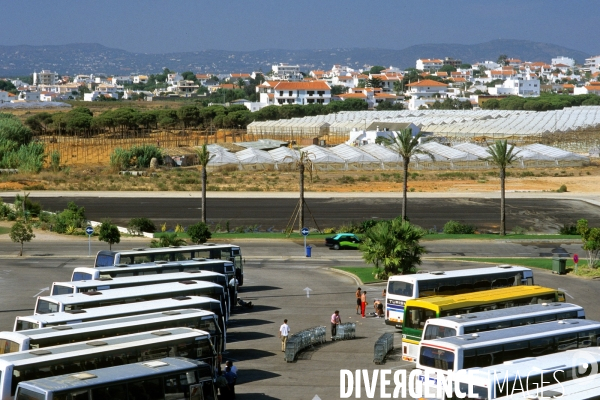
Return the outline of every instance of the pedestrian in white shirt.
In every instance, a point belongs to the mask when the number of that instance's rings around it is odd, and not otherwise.
[[[288,320],[284,318],[284,323],[280,326],[279,333],[279,337],[281,338],[282,342],[282,352],[285,352],[285,349],[288,337],[290,332],[290,328],[288,324],[287,325]]]

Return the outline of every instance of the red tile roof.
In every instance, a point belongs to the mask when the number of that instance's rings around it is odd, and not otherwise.
[[[447,87],[448,85],[443,83],[428,79],[409,84],[406,86],[413,87],[423,87],[428,86]]]
[[[297,82],[281,81],[275,86],[275,90],[331,90],[330,86],[324,81],[301,82]]]

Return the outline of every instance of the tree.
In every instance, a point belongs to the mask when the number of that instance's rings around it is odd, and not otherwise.
[[[502,54],[498,56],[497,63],[501,65],[499,66],[503,66],[508,65],[508,57],[506,54]]]
[[[150,247],[155,248],[163,247],[178,246],[186,245],[186,240],[178,236],[177,232],[172,232],[170,233],[165,233],[160,236],[159,240],[153,239],[150,244]]]
[[[371,67],[369,73],[372,74],[379,74],[385,69],[386,69],[385,67],[376,65]]]
[[[449,75],[451,72],[455,72],[457,71],[456,67],[453,66],[448,64],[449,65],[445,65],[440,68],[439,71],[443,72],[447,72]]]
[[[187,232],[192,242],[197,243],[204,243],[213,236],[212,235],[207,224],[203,222],[199,222],[195,224],[188,227]]]
[[[387,110],[403,110],[404,108],[403,104],[400,102],[394,103],[390,101],[385,100],[377,104],[376,108],[378,111]]]
[[[119,230],[117,226],[112,224],[110,220],[104,220],[100,226],[99,233],[99,240],[109,243],[109,249],[112,250],[112,244],[119,243],[121,235]]]
[[[414,136],[413,136],[411,128],[401,130],[399,133],[392,133],[390,143],[392,147],[402,159],[403,167],[403,189],[402,220],[407,220],[407,189],[408,171],[410,160],[412,157],[418,154],[424,154],[430,156],[435,161],[434,157],[431,153],[419,148],[419,140],[422,136],[421,132]]]
[[[507,140],[498,140],[486,150],[490,155],[486,160],[492,163],[498,167],[501,187],[501,202],[500,206],[501,210],[500,235],[504,236],[506,232],[505,221],[505,188],[506,168],[516,160],[519,152],[514,152],[514,145],[509,146]]]
[[[377,88],[381,88],[383,85],[383,83],[381,79],[375,77],[373,78],[372,78],[367,81],[367,87]]]
[[[385,279],[392,275],[401,273],[402,274],[414,273],[416,266],[421,264],[421,256],[426,253],[425,248],[418,243],[425,234],[424,230],[399,218],[389,221],[381,221],[366,231],[363,241],[359,248],[362,252],[363,259],[368,263],[373,264],[377,270],[379,279]]]
[[[9,235],[12,241],[16,243],[20,243],[21,244],[19,256],[22,256],[23,252],[23,246],[24,242],[30,242],[36,236],[33,233],[31,225],[25,222],[17,221],[11,228]]]
[[[586,219],[580,219],[577,223],[577,233],[581,236],[583,245],[582,247],[588,254],[588,267],[592,268],[596,268],[600,257],[600,228],[596,227],[594,228],[590,228]]]
[[[201,174],[201,222],[206,223],[206,194],[207,176],[207,172],[206,168],[208,163],[215,155],[211,155],[207,148],[206,143],[200,149],[196,149],[196,153],[198,158],[199,165],[202,167]]]
[[[467,63],[463,63],[461,64],[460,64],[459,68],[462,69],[472,69],[472,65]]]

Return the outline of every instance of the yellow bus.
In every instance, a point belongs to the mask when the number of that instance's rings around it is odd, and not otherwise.
[[[429,319],[499,309],[535,304],[554,302],[565,302],[565,296],[563,292],[558,290],[539,286],[518,286],[449,296],[435,296],[419,299],[408,300],[405,305],[402,329],[402,355],[403,360],[415,362],[418,355],[418,349],[425,323]],[[515,310],[515,317],[519,312]]]

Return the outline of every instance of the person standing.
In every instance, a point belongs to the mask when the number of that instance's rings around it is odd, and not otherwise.
[[[362,318],[365,318],[365,311],[367,303],[367,292],[365,291],[363,291],[361,297],[361,312]]]
[[[357,316],[360,312],[359,311],[361,304],[361,289],[359,286],[355,294],[356,300],[356,312]]]
[[[331,339],[334,341],[337,333],[337,327],[341,322],[341,320],[339,314],[339,310],[335,310],[334,314],[332,314],[331,319]]]
[[[288,324],[287,325],[288,320],[284,318],[284,323],[280,326],[279,333],[279,337],[281,338],[282,342],[282,352],[285,352],[285,349],[288,337],[290,332],[290,328]]]

